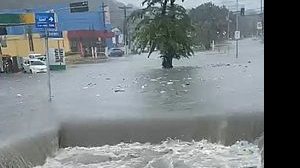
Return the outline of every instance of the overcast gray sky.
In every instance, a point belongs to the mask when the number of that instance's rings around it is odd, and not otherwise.
[[[187,8],[194,8],[198,6],[203,3],[207,2],[211,2],[210,1],[217,5],[222,5],[231,6],[231,8],[236,4],[236,0],[185,0],[185,2],[183,3],[181,3],[181,0],[177,0],[177,2]],[[244,7],[247,9],[256,9],[260,8],[261,4],[261,0],[239,0],[239,3],[246,6]],[[143,0],[117,0],[119,1],[127,4],[130,3],[138,7],[140,7]]]

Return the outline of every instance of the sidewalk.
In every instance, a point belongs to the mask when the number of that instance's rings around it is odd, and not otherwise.
[[[82,64],[99,63],[108,61],[108,57],[104,56],[99,56],[98,58],[86,57],[81,57],[80,54],[76,54],[74,55],[70,55],[65,57],[66,64]]]

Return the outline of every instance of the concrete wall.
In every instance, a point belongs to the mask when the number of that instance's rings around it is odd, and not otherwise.
[[[56,129],[50,129],[36,136],[29,136],[25,138],[16,140],[4,145],[0,145],[0,168],[31,168],[35,166],[44,164],[47,157],[55,156],[54,154],[59,148],[59,140],[58,135]]]

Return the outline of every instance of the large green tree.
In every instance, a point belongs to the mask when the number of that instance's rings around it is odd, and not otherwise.
[[[235,18],[232,12],[228,12],[230,11],[224,6],[219,7],[210,2],[201,5],[197,7],[192,9],[189,13],[189,15],[195,28],[194,36],[193,37],[193,41],[195,45],[199,45],[203,46],[207,49],[210,49],[210,45],[213,40],[216,41],[221,41],[226,39],[227,38],[228,30],[228,20],[230,24],[230,32],[233,32],[235,29]],[[228,19],[228,15],[229,13],[229,17]]]
[[[144,50],[149,47],[149,53],[148,58],[155,49],[160,50],[160,56],[162,59],[162,68],[172,68],[173,66],[172,59],[179,59],[182,57],[188,57],[193,54],[192,45],[192,36],[191,38],[193,27],[191,21],[184,7],[177,4],[175,4],[175,0],[144,0],[143,4],[147,6],[143,9],[138,10],[132,13],[128,21],[136,24],[133,37],[134,44],[137,49]]]

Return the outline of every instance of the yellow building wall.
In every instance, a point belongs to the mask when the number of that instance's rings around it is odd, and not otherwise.
[[[40,38],[40,34],[33,34],[33,38],[34,52],[29,51],[29,41],[27,36],[25,35],[15,35],[7,36],[7,47],[2,48],[2,54],[5,55],[23,57],[27,57],[29,53],[34,53],[45,54],[45,40],[44,38]],[[70,44],[68,39],[67,38],[67,32],[63,32],[63,36],[64,38],[59,40],[55,39],[50,39],[48,40],[49,48],[64,48],[65,52],[69,52],[70,50]]]

